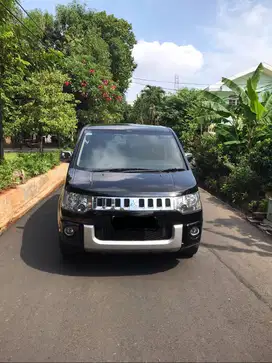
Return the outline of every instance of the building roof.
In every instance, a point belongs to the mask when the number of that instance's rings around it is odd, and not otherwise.
[[[254,73],[255,69],[256,71],[257,66],[253,67],[252,67],[246,70],[227,78],[231,80],[237,80],[245,76],[249,76]],[[224,86],[221,80],[207,87],[206,90],[211,91],[219,91],[224,90],[222,91],[227,91],[229,90],[228,87]],[[262,62],[264,69],[264,73],[272,77],[272,66],[266,63]],[[221,88],[224,87],[224,89]]]

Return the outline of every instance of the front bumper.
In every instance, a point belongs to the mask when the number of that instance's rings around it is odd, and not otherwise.
[[[125,239],[117,240],[108,236],[104,238],[100,237],[97,227],[103,225],[107,226],[108,221],[111,217],[111,212],[107,216],[103,213],[99,213],[91,214],[85,218],[73,216],[71,214],[59,215],[59,230],[61,242],[71,246],[79,250],[91,252],[141,252],[174,252],[191,247],[200,243],[202,230],[202,211],[190,215],[184,216],[177,212],[161,213],[156,213],[157,218],[164,223],[171,223],[173,232],[160,239],[156,238],[152,239],[137,239],[133,233],[127,234]],[[68,226],[73,226],[75,230],[75,234],[71,237],[67,237],[63,232],[64,228]],[[200,232],[196,237],[192,237],[190,231],[193,226],[198,227]]]
[[[98,239],[95,235],[95,227],[91,225],[84,225],[84,247],[85,251],[134,251],[138,252],[159,251],[167,251],[172,252],[180,250],[182,243],[183,229],[183,225],[174,225],[171,239],[153,240],[125,240],[121,241],[109,240],[102,240]]]

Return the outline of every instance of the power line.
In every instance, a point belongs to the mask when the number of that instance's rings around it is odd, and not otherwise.
[[[39,41],[40,44],[48,50],[48,47],[44,44],[42,43],[40,39],[38,39],[36,35],[19,19],[5,4],[1,1],[0,2],[0,6],[1,4],[3,8],[5,8],[8,13],[21,24],[24,29],[26,30]],[[32,38],[31,40],[33,40]]]
[[[133,79],[143,81],[153,82],[164,83],[174,84],[177,82],[169,81],[147,79],[145,78],[132,77]],[[179,84],[186,85],[192,85],[207,86],[210,84],[206,83],[201,83],[185,82],[179,82]]]
[[[173,91],[177,91],[181,89],[182,88],[176,89],[178,88],[173,88],[158,86],[161,88],[165,90]],[[150,84],[146,83],[143,83],[135,81],[132,81],[131,83],[144,86],[148,86]]]
[[[131,82],[134,84],[145,86],[149,86],[148,85],[147,83],[142,83],[134,81]],[[162,89],[167,90],[173,91],[177,91],[177,89],[173,88],[161,87]]]
[[[20,3],[18,0],[14,0],[16,3],[23,11],[35,25],[41,32],[43,35],[43,31],[40,27],[28,12]]]

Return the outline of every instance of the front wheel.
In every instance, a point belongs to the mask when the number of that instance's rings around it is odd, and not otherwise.
[[[199,246],[200,245],[196,245],[188,248],[182,249],[181,250],[177,252],[177,257],[180,257],[191,258],[198,252]]]

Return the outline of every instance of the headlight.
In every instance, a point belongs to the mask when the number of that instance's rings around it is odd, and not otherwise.
[[[199,192],[196,192],[196,193],[184,195],[185,196],[177,197],[176,200],[176,210],[177,210],[183,214],[187,214],[199,211],[203,208],[202,207]]]
[[[92,197],[86,195],[70,192],[65,191],[64,194],[62,205],[63,208],[70,211],[80,213],[84,213],[92,209]]]

